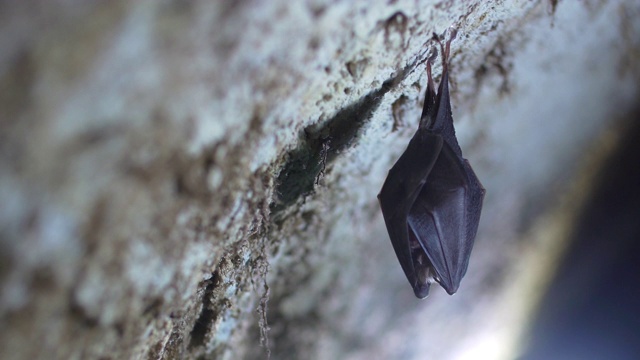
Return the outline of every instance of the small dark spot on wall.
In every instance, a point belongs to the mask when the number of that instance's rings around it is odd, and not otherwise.
[[[513,64],[510,59],[509,53],[507,52],[505,44],[500,40],[498,40],[493,48],[485,57],[484,63],[476,70],[474,76],[476,80],[476,88],[479,89],[486,78],[492,75],[498,75],[502,80],[502,81],[498,89],[499,94],[503,96],[508,95],[511,91],[511,84],[509,76],[513,68]]]
[[[350,61],[345,64],[348,72],[351,76],[357,79],[359,79],[362,75],[368,63],[368,59],[362,59],[354,61]]]
[[[404,122],[403,120],[408,99],[408,97],[402,94],[392,105],[392,113],[393,119],[392,132],[396,131],[403,126]]]
[[[144,315],[148,315],[152,317],[155,317],[159,315],[163,304],[163,299],[160,297],[158,297],[154,299],[144,308],[143,313]]]
[[[74,318],[75,318],[84,326],[91,328],[98,326],[98,319],[94,316],[88,314],[85,309],[72,298],[70,302],[70,306],[69,311]]]
[[[318,18],[322,16],[326,11],[326,6],[322,5],[311,5],[311,10],[310,8],[311,13],[314,18]]]
[[[311,38],[309,41],[308,46],[310,50],[316,50],[319,48],[320,42],[318,38],[316,37],[311,37]]]
[[[172,157],[171,161],[173,162],[175,170],[173,179],[174,183],[174,191],[177,196],[184,197],[207,203],[213,194],[208,183],[208,176],[210,172],[215,166],[214,154],[216,149],[212,149],[203,152],[203,155],[195,159],[182,155]]]
[[[388,47],[392,46],[396,46],[401,48],[405,48],[406,38],[406,34],[408,22],[407,16],[403,12],[399,11],[389,17],[384,23],[384,31],[385,45]],[[396,34],[395,38],[391,35]]]

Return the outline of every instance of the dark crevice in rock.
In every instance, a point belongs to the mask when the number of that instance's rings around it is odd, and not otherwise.
[[[201,312],[191,331],[189,347],[191,349],[199,347],[204,345],[208,333],[211,329],[211,324],[215,322],[216,318],[216,314],[212,308],[212,304],[211,300],[214,290],[217,285],[218,274],[214,273],[212,277],[208,282],[203,297],[203,303]]]
[[[377,89],[369,93],[354,103],[340,110],[329,120],[319,125],[313,125],[304,129],[299,146],[288,154],[288,160],[281,170],[277,179],[276,192],[277,200],[270,206],[272,213],[276,214],[294,203],[301,197],[312,193],[318,176],[323,173],[325,168],[333,162],[342,151],[351,146],[358,136],[359,132],[367,123],[380,104],[385,94],[399,84],[416,66],[418,59],[402,69],[398,74],[388,79]]]

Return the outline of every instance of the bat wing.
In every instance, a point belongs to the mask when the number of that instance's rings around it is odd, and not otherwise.
[[[432,169],[427,182],[422,188],[415,200],[408,216],[409,227],[422,247],[433,267],[436,281],[451,295],[456,292],[462,279],[466,272],[477,229],[484,190],[471,169],[467,161],[458,156],[454,150],[445,142],[438,158]]]
[[[463,159],[464,163],[465,172],[467,175],[468,185],[466,209],[467,227],[466,239],[470,242],[469,251],[471,251],[476,235],[480,219],[482,206],[484,197],[486,191],[480,182],[475,173],[466,159]],[[464,272],[460,275],[464,277]],[[466,273],[466,265],[464,270]]]
[[[431,134],[425,131],[417,131],[403,154],[391,169],[378,197],[387,229],[395,252],[406,276],[412,286],[417,297],[422,298],[427,296],[429,288],[428,276],[431,267],[415,237],[410,237],[408,226],[408,217],[415,201],[418,197],[438,157],[443,145],[443,139],[439,135]]]

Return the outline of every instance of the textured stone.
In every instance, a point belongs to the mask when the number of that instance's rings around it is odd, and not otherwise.
[[[485,350],[492,359],[515,346],[514,315],[524,298],[511,287],[521,273],[534,272],[537,265],[522,258],[552,250],[537,238],[539,226],[556,220],[563,194],[569,192],[602,137],[616,132],[637,103],[640,74],[640,7],[636,1],[334,1],[220,1],[2,2],[0,15],[0,359],[75,358],[260,358],[266,356],[266,338],[274,358],[454,358]],[[376,197],[389,168],[405,147],[417,126],[425,80],[423,62],[433,32],[442,33],[450,26],[458,28],[458,38],[452,45],[451,73],[454,120],[461,146],[487,190],[484,212],[468,275],[454,298],[435,288],[427,301],[416,301],[388,242]]]

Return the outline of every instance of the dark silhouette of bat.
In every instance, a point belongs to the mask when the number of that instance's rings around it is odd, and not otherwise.
[[[467,269],[477,230],[485,191],[467,160],[463,158],[453,125],[448,85],[448,63],[450,44],[455,37],[454,29],[445,49],[435,33],[434,38],[439,44],[442,52],[443,70],[442,77],[436,96],[431,71],[431,63],[437,55],[437,51],[427,61],[428,84],[419,127],[405,151],[391,169],[378,197],[386,225],[393,247],[404,272],[418,298],[424,298],[428,295],[431,282],[437,282],[451,295],[456,292]]]

